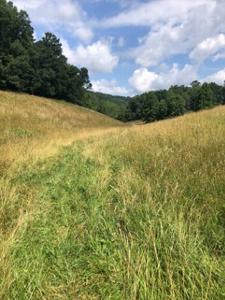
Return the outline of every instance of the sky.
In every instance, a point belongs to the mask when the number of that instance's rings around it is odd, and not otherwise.
[[[68,58],[68,62],[77,66],[88,68],[93,90],[116,95],[131,96],[149,91],[167,88],[172,85],[188,85],[194,80],[209,82],[213,81],[223,85],[225,74],[225,0],[78,0],[13,0],[14,4],[19,8],[28,11],[35,33],[35,38],[40,39],[46,31],[52,32],[60,38],[63,48],[64,55]]]

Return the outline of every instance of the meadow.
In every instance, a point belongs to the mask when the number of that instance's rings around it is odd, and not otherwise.
[[[0,93],[0,299],[144,299],[148,300],[225,299],[225,188],[225,106],[220,106],[212,109],[146,125],[125,124],[89,110],[58,101],[4,92]]]

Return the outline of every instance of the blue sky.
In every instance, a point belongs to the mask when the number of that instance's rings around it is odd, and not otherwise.
[[[189,84],[196,79],[203,81],[214,81],[221,84],[225,81],[225,0],[79,0],[13,0],[14,4],[28,12],[35,30],[35,37],[39,40],[47,30],[56,34],[61,40],[64,52],[71,64],[87,67],[94,90],[119,95],[132,95],[142,93],[146,91],[167,88],[171,85],[178,84]]]

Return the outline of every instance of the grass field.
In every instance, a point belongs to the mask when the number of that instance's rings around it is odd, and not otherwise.
[[[56,153],[59,146],[71,144],[75,140],[82,139],[92,135],[97,135],[104,129],[110,130],[114,127],[121,126],[121,122],[115,120],[93,111],[61,101],[55,101],[23,94],[9,93],[0,91],[0,130],[1,134],[0,139],[0,167],[15,160],[17,161],[27,159],[27,156],[37,157],[37,158],[49,156]]]
[[[23,95],[0,92],[0,177],[0,299],[144,299],[148,300],[213,299],[225,299],[225,115],[225,106],[202,112],[190,114],[174,119],[146,125],[126,125],[90,111],[64,103]]]

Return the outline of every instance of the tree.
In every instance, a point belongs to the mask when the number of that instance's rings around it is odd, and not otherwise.
[[[16,7],[13,6],[12,2],[7,2],[4,0],[0,0],[0,71],[0,88],[5,89],[10,89],[20,91],[26,91],[29,84],[29,79],[32,73],[32,69],[30,65],[30,57],[29,52],[33,44],[33,29],[31,26],[29,18],[25,11],[18,11]]]
[[[217,99],[214,94],[210,84],[206,83],[205,83],[201,86],[197,86],[193,87],[190,94],[191,96],[191,108],[193,111],[197,111],[202,109],[211,107],[216,103]]]
[[[143,108],[143,113],[142,118],[145,122],[149,122],[157,120],[159,117],[159,101],[155,93],[151,92],[146,95],[145,96]]]
[[[173,116],[178,116],[184,114],[185,110],[185,101],[183,97],[178,94],[172,93],[174,92],[169,92],[168,105],[167,103],[168,108],[167,112],[168,116],[175,117]]]
[[[217,84],[214,82],[208,84],[212,93],[212,105],[217,104],[222,104],[223,102],[224,97],[223,90],[223,86],[221,86]]]
[[[158,108],[158,119],[165,119],[168,115],[168,105],[166,100],[164,99],[163,99],[159,101]]]
[[[201,84],[198,80],[194,80],[191,84],[192,88],[195,88],[200,86]]]
[[[36,82],[34,86],[34,93],[42,96],[55,98],[62,99],[75,103],[82,104],[83,93],[85,89],[90,88],[90,83],[88,74],[88,70],[85,68],[80,69],[72,65],[69,65],[65,56],[63,55],[62,46],[59,39],[55,35],[51,33],[46,33],[44,37],[39,41],[35,43],[35,50],[34,55],[32,61],[33,66],[36,71]]]
[[[36,72],[35,71],[36,82],[34,88],[34,93],[43,96],[50,97],[54,97],[58,98],[63,94],[60,80],[65,74],[66,58],[62,54],[62,47],[58,38],[54,34],[50,33],[46,33],[44,37],[39,41],[34,44],[35,49],[34,54],[32,58],[32,65]]]
[[[82,99],[84,91],[90,87],[90,83],[87,68],[80,69],[74,66],[69,65],[65,56],[63,55],[62,46],[59,39],[53,34],[48,31],[40,41],[34,42],[33,31],[28,15],[25,11],[19,11],[12,3],[5,0],[0,0],[0,88],[26,92],[33,94],[59,99],[60,98],[68,101],[82,104]]]

